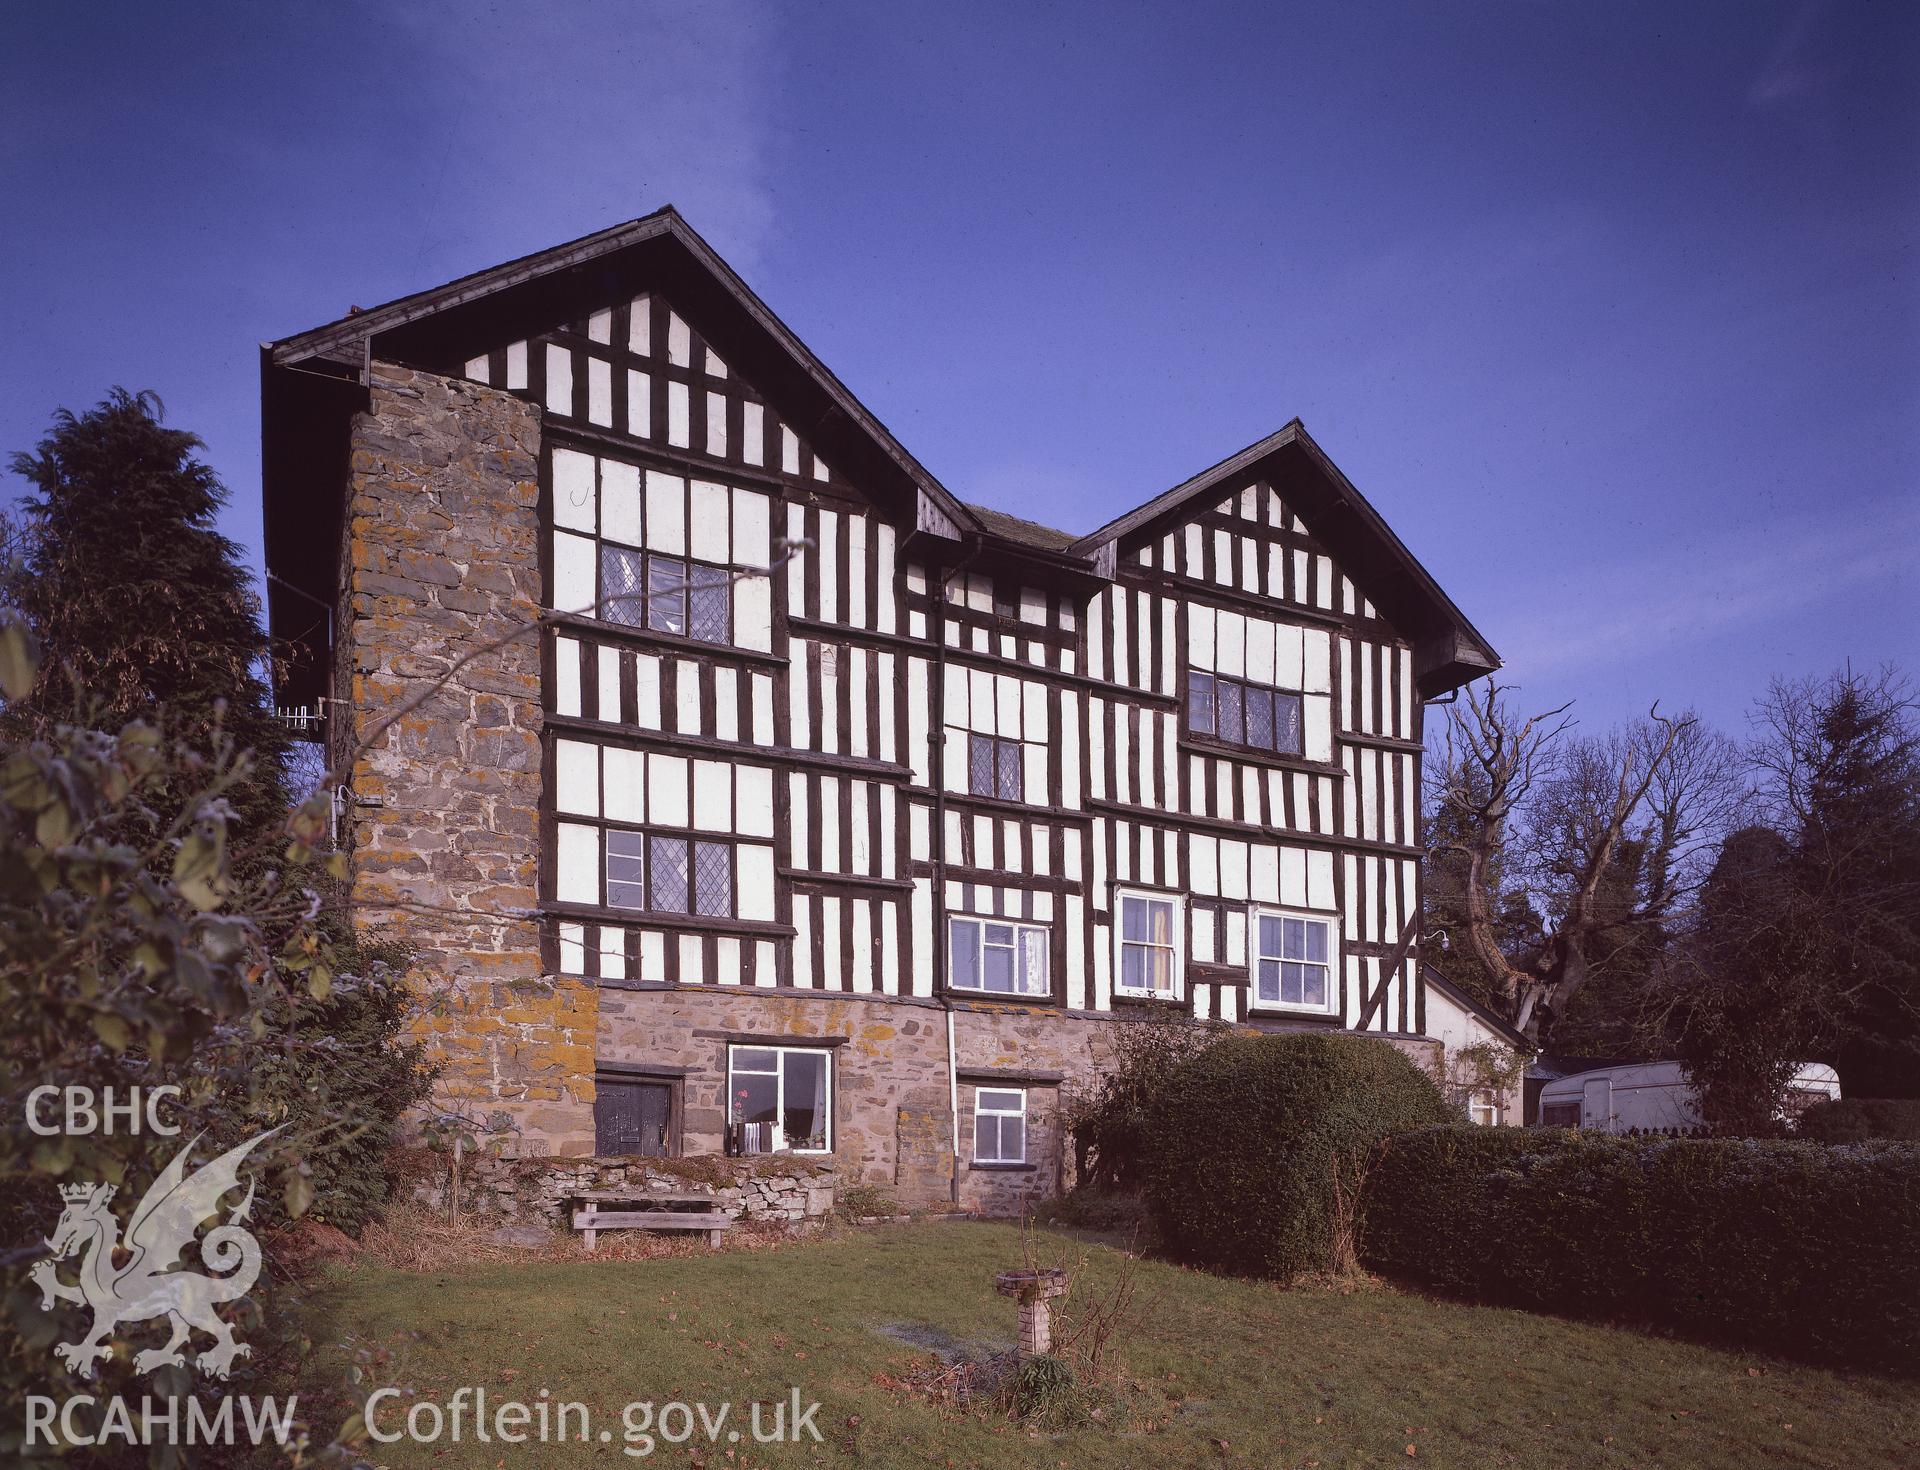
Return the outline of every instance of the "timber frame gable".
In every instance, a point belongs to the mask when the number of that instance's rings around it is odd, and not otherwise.
[[[1300,614],[1386,625],[1372,630],[1405,640],[1415,651],[1415,681],[1423,697],[1435,698],[1500,667],[1498,656],[1367,500],[1295,418],[1279,430],[1071,543],[1070,551],[1089,558],[1104,576],[1158,574],[1211,597],[1240,595],[1287,601]],[[1230,566],[1226,563],[1222,533],[1256,538],[1264,548]],[[1263,551],[1280,547],[1278,558]]]

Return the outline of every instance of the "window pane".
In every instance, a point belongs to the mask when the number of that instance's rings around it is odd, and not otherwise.
[[[989,796],[995,794],[996,770],[992,737],[974,734],[969,737],[969,792],[974,795]]]
[[[1023,1094],[1019,1090],[989,1089],[977,1089],[976,1102],[977,1110],[991,1112],[1021,1112],[1024,1106]]]
[[[1303,750],[1302,731],[1302,702],[1299,695],[1283,695],[1275,697],[1275,738],[1273,747],[1277,752],[1298,754]]]
[[[742,1073],[736,1070],[733,1080],[730,1121],[734,1123],[771,1123],[776,1120],[777,1098],[777,1080],[772,1074]]]
[[[1011,925],[988,923],[983,926],[986,944],[1005,947],[1012,947],[1014,931]]]
[[[1122,926],[1122,938],[1126,940],[1143,940],[1147,938],[1147,902],[1143,899],[1132,897],[1122,897],[1121,902]]]
[[[788,1147],[804,1149],[826,1148],[827,1113],[827,1057],[819,1052],[789,1051],[781,1054],[784,1077],[784,1112],[780,1123]]]
[[[605,833],[605,858],[607,903],[611,906],[640,909],[645,907],[643,880],[644,866],[642,855],[645,839],[641,833],[609,831]]]
[[[1147,905],[1149,924],[1147,937],[1155,944],[1171,946],[1173,942],[1174,907],[1172,903],[1164,900],[1149,900]]]
[[[1215,728],[1215,699],[1214,680],[1210,675],[1191,672],[1188,676],[1188,713],[1190,730],[1197,733],[1212,734]]]
[[[695,913],[712,916],[732,915],[733,910],[732,851],[730,844],[698,841],[694,845]]]
[[[980,984],[979,963],[980,927],[976,922],[955,919],[950,924],[950,972],[952,985],[961,988],[978,988]]]
[[[745,1071],[773,1073],[777,1068],[777,1054],[773,1049],[750,1048],[736,1048],[733,1052],[733,1065],[736,1072]]]
[[[982,968],[984,988],[989,992],[1000,993],[1012,993],[1015,987],[1014,966],[1014,952],[1010,946],[1000,946],[989,943],[984,949]],[[988,932],[991,937],[991,925]]]
[[[1263,957],[1279,958],[1283,955],[1282,940],[1282,921],[1278,916],[1260,915],[1258,923],[1258,954]]]
[[[691,594],[690,636],[706,641],[725,643],[730,640],[730,617],[732,597],[731,576],[722,570],[702,567],[692,570],[691,580],[694,585]]]
[[[1281,997],[1280,990],[1280,964],[1277,960],[1263,959],[1258,963],[1257,994],[1259,1001],[1270,1003],[1278,1003]]]
[[[1217,699],[1217,738],[1237,744],[1245,743],[1244,715],[1241,686],[1231,681],[1223,680],[1218,682]]]
[[[1050,932],[1040,928],[1028,928],[1021,931],[1022,948],[1021,990],[1031,995],[1047,995],[1050,989],[1049,972]]]
[[[1303,956],[1306,960],[1319,964],[1325,964],[1328,960],[1328,936],[1329,926],[1321,922],[1310,922],[1305,925],[1305,943]]]
[[[602,589],[602,602],[600,616],[607,620],[639,627],[644,621],[641,575],[641,558],[638,554],[614,547],[602,546],[600,554]]]
[[[1123,988],[1134,990],[1144,990],[1148,988],[1147,964],[1147,949],[1143,946],[1129,943],[1122,946],[1122,965],[1120,982]]]
[[[1172,954],[1170,950],[1156,947],[1145,951],[1148,958],[1148,987],[1157,993],[1171,991],[1173,987]]]
[[[998,1117],[977,1114],[975,1121],[975,1138],[974,1157],[976,1162],[987,1163],[1000,1162],[999,1153]]]
[[[652,909],[683,913],[689,910],[688,842],[684,839],[653,836],[649,844],[649,853],[652,870]]]
[[[1313,965],[1303,967],[1304,984],[1303,989],[1303,1003],[1315,1006],[1325,1006],[1327,1002],[1327,971],[1323,966]]]
[[[1025,1162],[1025,1117],[1004,1116],[1000,1119],[1001,1153],[1003,1161],[1013,1163]]]
[[[1018,801],[1023,800],[1023,751],[1020,742],[1009,740],[995,741],[998,748],[998,784],[997,795],[1004,799]]]
[[[1248,745],[1258,749],[1273,749],[1274,727],[1274,696],[1269,690],[1249,688],[1245,695],[1246,739]]]
[[[648,609],[647,626],[653,630],[684,634],[687,628],[686,564],[682,562],[657,556],[648,558]]]
[[[1310,967],[1290,962],[1282,964],[1282,975],[1281,998],[1286,1004],[1301,1004],[1305,1002],[1306,978]]]
[[[1288,918],[1283,920],[1284,934],[1284,947],[1282,951],[1283,956],[1290,959],[1299,959],[1305,956],[1305,932],[1308,926],[1303,920]]]

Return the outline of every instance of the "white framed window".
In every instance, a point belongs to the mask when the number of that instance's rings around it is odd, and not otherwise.
[[[1116,940],[1115,991],[1127,995],[1177,997],[1180,993],[1182,935],[1181,900],[1173,895],[1123,890],[1116,893]]]
[[[728,1051],[728,1124],[735,1146],[743,1153],[779,1152],[826,1153],[832,1149],[832,1053],[825,1048],[730,1045]]]
[[[974,1163],[979,1164],[1022,1164],[1026,1162],[1026,1090],[977,1087],[975,1095],[975,1122]]]
[[[1470,1094],[1468,1101],[1468,1110],[1470,1121],[1474,1124],[1482,1126],[1497,1126],[1500,1121],[1499,1108],[1492,1091],[1488,1089],[1479,1089]]]
[[[1336,924],[1330,916],[1255,909],[1253,916],[1253,945],[1250,960],[1256,1006],[1329,1013],[1337,1010],[1338,994],[1334,981],[1333,956],[1337,950]]]
[[[1051,996],[1050,960],[1051,930],[1046,926],[985,917],[951,916],[949,922],[948,986],[952,989],[998,995],[1045,997]]]

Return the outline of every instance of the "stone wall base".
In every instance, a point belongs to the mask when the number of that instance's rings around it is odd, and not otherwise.
[[[673,1159],[619,1158],[509,1158],[478,1154],[463,1160],[457,1203],[461,1211],[504,1223],[537,1223],[570,1230],[569,1201],[582,1192],[631,1189],[659,1193],[711,1193],[717,1210],[747,1221],[800,1225],[823,1222],[835,1210],[835,1181],[831,1169],[795,1157],[742,1159],[713,1156]],[[437,1209],[447,1209],[449,1188],[445,1172],[415,1181],[412,1198]]]

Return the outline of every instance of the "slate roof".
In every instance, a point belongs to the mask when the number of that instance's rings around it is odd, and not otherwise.
[[[967,503],[967,509],[972,512],[987,532],[1001,538],[1048,551],[1063,551],[1077,539],[1071,534],[982,505]]]

